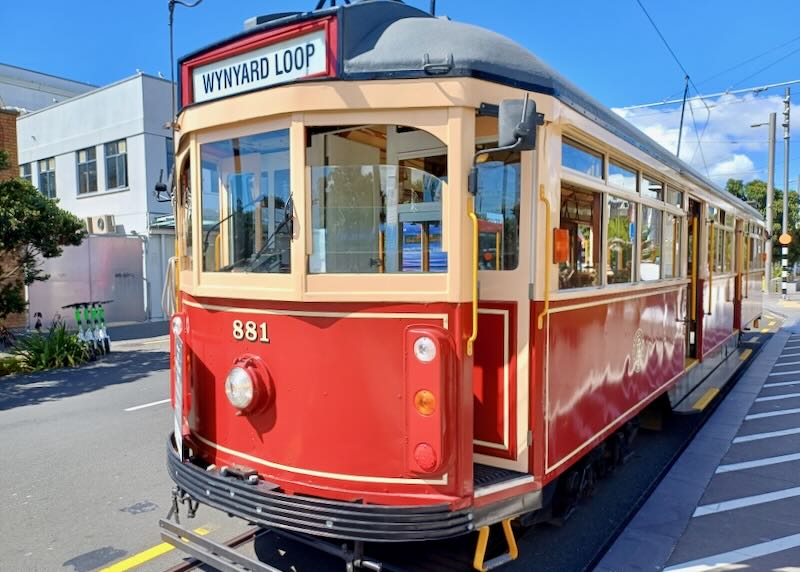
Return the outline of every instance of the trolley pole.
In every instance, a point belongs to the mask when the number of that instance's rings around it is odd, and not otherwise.
[[[789,174],[789,157],[790,135],[790,87],[785,87],[784,108],[783,114],[784,118],[782,125],[784,129],[784,181],[783,196],[782,231],[784,235],[788,234],[788,216]],[[783,299],[787,299],[788,263],[788,245],[782,245],[781,275],[782,295]]]

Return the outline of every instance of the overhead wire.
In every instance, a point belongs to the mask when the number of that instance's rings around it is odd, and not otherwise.
[[[761,68],[757,71],[751,74],[740,80],[731,86],[732,88],[737,86],[754,77],[783,61],[796,53],[800,52],[800,48],[797,48],[775,60],[769,64]]]
[[[707,176],[709,175],[707,166],[702,148],[702,136],[705,132],[710,121],[711,109],[702,97],[700,92],[685,67],[681,62],[672,48],[669,44],[657,25],[644,6],[641,0],[635,0],[651,24],[680,69],[684,72],[686,81],[688,81],[698,96],[700,96],[700,100],[706,108],[707,116],[703,127],[702,134],[698,134],[697,124],[692,105],[690,103],[689,107],[699,150]],[[680,149],[680,140],[678,146]],[[697,151],[696,149],[693,158]]]

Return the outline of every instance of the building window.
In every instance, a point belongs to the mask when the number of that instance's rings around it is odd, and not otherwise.
[[[602,194],[585,191],[566,186],[561,188],[560,218],[560,229],[567,231],[568,241],[567,261],[559,264],[559,289],[565,289],[597,286],[601,285],[600,258],[602,243],[601,226]]]
[[[167,168],[166,173],[167,179],[171,173],[172,174],[173,169],[175,160],[174,151],[174,144],[172,138],[166,138],[166,164]]]
[[[684,197],[683,192],[668,187],[667,198],[667,202],[670,204],[679,208],[683,208],[683,201]]]
[[[55,157],[38,161],[39,181],[39,190],[46,196],[50,198],[56,198]]]
[[[631,170],[612,160],[609,161],[608,179],[608,183],[617,187],[634,192],[637,190],[637,175],[636,171]]]
[[[662,212],[652,207],[642,206],[641,237],[640,279],[644,281],[650,281],[659,280],[661,276],[662,244]]]
[[[633,246],[636,235],[636,204],[614,196],[608,196],[609,219],[607,225],[607,280],[609,284],[627,283],[633,281],[633,257],[634,251]]]
[[[32,167],[32,163],[27,163],[19,166],[19,176],[33,185]]]
[[[106,183],[106,188],[110,190],[127,186],[128,182],[127,175],[127,148],[125,139],[105,144]]]
[[[96,151],[95,147],[91,147],[77,152],[78,168],[78,194],[84,194],[97,192],[97,174]]]
[[[603,156],[577,143],[564,139],[562,143],[562,165],[569,168],[592,177],[603,178]]]

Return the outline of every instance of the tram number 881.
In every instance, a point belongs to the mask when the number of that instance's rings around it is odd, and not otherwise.
[[[258,341],[264,343],[271,343],[268,334],[268,328],[266,322],[257,323],[252,321],[233,320],[233,338],[240,341],[245,340],[253,342]]]

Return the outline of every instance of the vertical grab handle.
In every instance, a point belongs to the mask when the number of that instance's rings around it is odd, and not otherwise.
[[[539,188],[539,200],[545,204],[545,241],[544,272],[544,304],[541,312],[539,313],[537,325],[539,330],[543,329],[544,319],[549,312],[550,292],[550,276],[552,261],[552,251],[551,208],[551,204],[545,193],[545,188],[542,183]]]
[[[467,341],[467,356],[473,356],[474,344],[478,334],[478,266],[479,228],[477,216],[475,212],[474,197],[470,196],[467,201],[468,215],[472,223],[472,232],[473,230],[472,242],[472,331],[470,336]]]
[[[708,267],[709,271],[709,277],[708,281],[709,289],[709,311],[705,314],[709,316],[712,315],[713,307],[713,276],[714,270],[715,248],[715,239],[714,228],[715,224],[712,219],[709,226],[710,231],[709,242]]]

